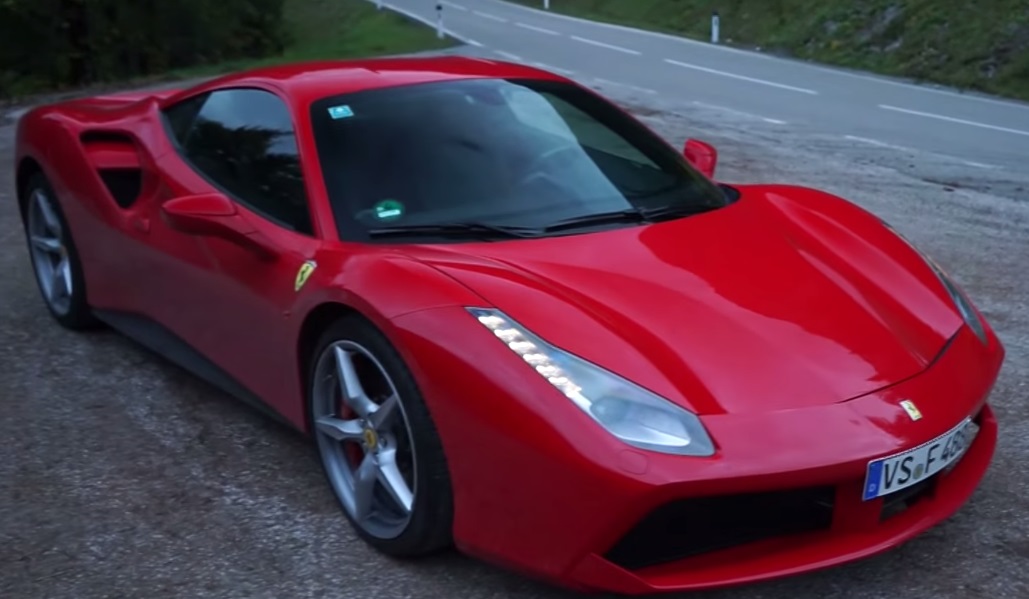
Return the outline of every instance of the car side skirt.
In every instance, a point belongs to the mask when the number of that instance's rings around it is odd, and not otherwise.
[[[94,310],[95,316],[109,326],[131,340],[227,394],[297,432],[302,432],[260,397],[187,342],[161,324],[146,316],[136,313],[112,310]]]

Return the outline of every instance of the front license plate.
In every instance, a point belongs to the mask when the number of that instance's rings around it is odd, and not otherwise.
[[[979,428],[969,417],[946,433],[913,449],[872,461],[868,464],[863,496],[866,501],[887,495],[909,487],[947,468],[962,457],[978,432]]]

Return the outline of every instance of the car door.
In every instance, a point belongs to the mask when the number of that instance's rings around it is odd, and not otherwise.
[[[288,380],[283,367],[297,358],[287,322],[296,293],[294,284],[301,267],[312,258],[319,244],[314,232],[292,114],[285,101],[269,89],[235,88],[213,91],[165,109],[166,125],[176,150],[163,157],[159,167],[167,191],[165,201],[214,193],[226,196],[247,224],[277,253],[273,260],[235,242],[216,236],[188,234],[158,215],[150,220],[152,238],[191,237],[205,260],[181,260],[165,271],[167,280],[156,286],[148,302],[157,307],[157,319],[260,399],[280,409],[295,398],[295,382]]]

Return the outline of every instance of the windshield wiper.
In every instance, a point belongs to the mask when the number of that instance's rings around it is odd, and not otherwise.
[[[587,214],[564,219],[542,227],[545,232],[585,226],[621,223],[625,222],[634,223],[645,222],[646,217],[640,209],[636,208],[631,208],[625,210]]]
[[[458,236],[520,238],[532,237],[538,234],[538,230],[522,227],[496,225],[480,222],[447,222],[431,224],[403,225],[368,229],[368,235],[372,237],[398,237],[423,235],[434,236]]]
[[[629,192],[623,191],[623,195],[628,198],[635,199],[642,199],[657,196],[674,190],[682,186],[682,183],[678,181],[674,181],[674,182],[652,189],[644,191],[635,191]]]
[[[647,208],[635,207],[623,210],[582,215],[558,221],[544,227],[542,231],[547,232],[585,226],[624,223],[644,223],[657,221],[666,218],[696,214],[715,209],[715,206],[679,206],[670,205],[653,208]]]
[[[651,221],[669,218],[699,214],[720,208],[722,206],[713,205],[698,204],[694,205],[669,205],[650,208],[641,208],[640,210],[647,220]]]

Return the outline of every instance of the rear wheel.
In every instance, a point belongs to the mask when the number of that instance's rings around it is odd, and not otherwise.
[[[349,316],[328,327],[317,344],[310,373],[309,412],[321,462],[329,484],[358,534],[376,549],[392,556],[415,556],[433,552],[450,546],[453,504],[450,480],[440,439],[412,375],[402,359],[382,333],[359,316]]]
[[[41,172],[31,176],[25,190],[25,231],[32,265],[37,283],[47,308],[58,323],[67,328],[76,330],[94,327],[98,324],[87,303],[84,277],[79,258],[67,221],[50,184]]]

